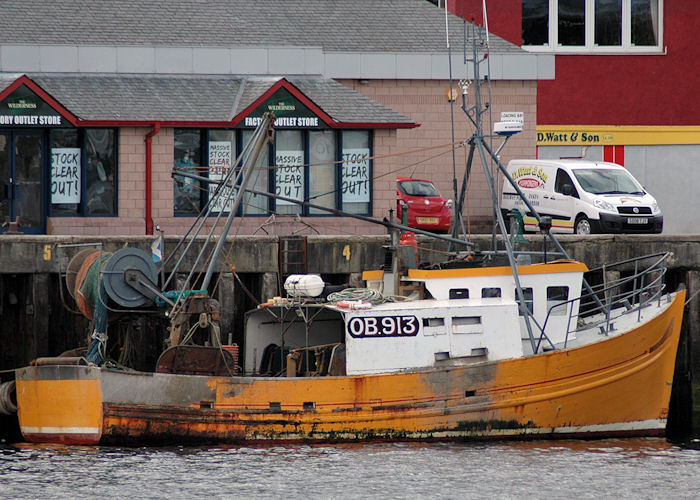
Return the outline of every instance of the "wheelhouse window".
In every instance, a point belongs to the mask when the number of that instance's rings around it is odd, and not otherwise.
[[[662,31],[663,0],[522,0],[522,45],[525,50],[538,51],[579,53],[594,52],[648,52],[657,53],[661,51],[663,42]]]
[[[116,140],[116,129],[88,129],[55,129],[51,131],[50,148],[51,215],[56,216],[74,216],[117,215],[116,194],[117,151]]]
[[[468,299],[469,297],[469,289],[465,288],[460,288],[462,289],[450,289],[449,292],[449,298],[452,299]]]
[[[530,315],[534,314],[533,303],[533,288],[529,287],[524,287],[522,290],[525,305]],[[513,291],[516,303],[520,303],[519,297],[517,293],[517,289]],[[524,317],[523,311],[519,308],[519,315]]]
[[[500,298],[501,296],[501,289],[496,287],[489,287],[487,288],[482,288],[482,298]]]
[[[569,286],[551,286],[547,288],[547,313],[553,316],[565,315],[567,312],[567,305],[569,290]]]

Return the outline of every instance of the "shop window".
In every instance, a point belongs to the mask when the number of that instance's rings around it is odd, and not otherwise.
[[[9,188],[10,158],[10,148],[11,150],[9,135],[7,135],[0,133],[0,221],[5,221],[10,214]]]
[[[112,129],[85,129],[85,138],[87,191],[86,210],[88,215],[108,215],[117,213],[116,200],[116,182],[117,162],[116,131]]]
[[[202,175],[203,171],[202,164],[201,129],[174,129],[174,165],[176,169],[193,174]],[[200,181],[187,176],[174,175],[174,210],[176,215],[195,215],[199,213],[202,207],[203,195],[205,189]]]
[[[260,192],[269,192],[295,200],[308,202],[318,206],[361,214],[368,214],[370,210],[371,176],[371,135],[369,131],[345,131],[284,129],[275,131],[275,146],[264,145],[253,173],[254,178],[248,182],[248,188]],[[254,133],[251,129],[238,130],[212,129],[204,131],[197,129],[174,129],[174,156],[176,169],[203,177],[209,176],[210,181],[194,179],[183,175],[174,174],[174,212],[178,215],[197,215],[235,163]],[[287,215],[329,215],[328,211],[318,208],[305,207],[290,201],[272,199],[263,195],[245,193],[238,212],[242,215],[268,215],[272,213]],[[212,207],[213,213],[229,213],[234,195],[229,201],[222,200]]]
[[[269,145],[266,143],[259,155],[257,165],[253,172],[254,179],[247,185],[251,189],[262,192],[269,192]],[[245,193],[243,200],[243,213],[251,215],[265,215],[269,214],[270,198],[262,195],[257,195],[249,193]],[[241,143],[246,144],[251,140],[254,130],[243,130]]]
[[[281,196],[304,202],[305,196],[305,179],[303,134],[301,130],[280,130],[276,132],[275,143],[276,148],[275,161],[275,194]],[[276,199],[276,214],[299,214],[303,213],[303,207],[291,201]]]
[[[80,142],[78,129],[56,129],[51,132],[50,159],[50,189],[51,211],[52,215],[79,215],[81,210],[82,190],[82,167]]]
[[[369,214],[370,208],[371,184],[372,175],[371,170],[370,132],[366,131],[353,131],[342,131],[341,201],[343,210],[349,213],[362,214]]]
[[[55,216],[62,215],[116,215],[117,211],[116,181],[117,163],[117,134],[115,129],[93,128],[95,129],[56,129],[51,131],[50,152],[50,192],[51,214]]]
[[[662,28],[663,0],[522,0],[522,45],[526,50],[578,53],[595,52],[650,52],[659,53],[662,49]]]
[[[337,154],[336,147],[335,132],[327,130],[319,131],[309,131],[309,202],[318,205],[329,208],[336,208],[337,191],[336,158]],[[328,214],[328,212],[320,209],[309,208],[309,214]]]
[[[236,157],[236,141],[235,130],[209,130],[207,147],[208,151],[208,176],[211,181],[209,185],[209,194],[212,195],[223,182],[228,174],[230,173]],[[231,185],[222,185],[220,195],[216,200],[212,200],[210,208],[215,213],[223,212],[228,213],[230,212],[236,192]],[[233,177],[229,181],[233,182]]]

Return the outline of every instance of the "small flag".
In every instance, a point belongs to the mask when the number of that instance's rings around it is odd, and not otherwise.
[[[151,245],[153,262],[157,264],[163,261],[164,253],[164,239],[162,231],[153,241]]]

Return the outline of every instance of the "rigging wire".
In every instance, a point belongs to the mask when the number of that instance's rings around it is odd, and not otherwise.
[[[494,121],[493,120],[493,108],[490,104],[492,103],[492,93],[491,78],[490,57],[487,57],[486,62],[487,69],[486,70],[487,79],[489,122],[489,129],[492,130]],[[483,18],[486,44],[486,52],[487,56],[490,54],[490,44],[487,9],[486,4],[486,0],[482,0],[482,14]],[[498,178],[498,172],[497,167],[494,162],[494,158],[490,158],[492,176],[493,180]],[[489,134],[490,149],[494,151],[493,142],[494,139],[492,134]]]
[[[452,68],[451,47],[449,37],[448,6],[448,0],[445,0],[445,24],[446,42],[448,53],[449,79],[449,88],[448,93],[450,101],[451,140],[454,145],[455,140],[454,107],[456,95],[453,95],[453,83]],[[453,185],[453,192],[454,200],[457,200],[456,160],[455,148],[452,148],[452,163]],[[457,224],[459,217],[456,217],[452,224]]]

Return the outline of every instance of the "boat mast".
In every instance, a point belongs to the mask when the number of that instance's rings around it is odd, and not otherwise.
[[[462,89],[462,109],[475,128],[469,143],[470,144],[469,163],[473,158],[473,152],[475,148],[480,157],[492,201],[493,214],[502,235],[514,281],[520,309],[524,319],[533,352],[537,351],[537,344],[533,331],[531,322],[537,322],[527,307],[520,282],[515,255],[505,227],[505,223],[500,208],[499,200],[490,166],[489,159],[496,162],[500,170],[502,166],[497,157],[487,145],[485,139],[494,137],[484,133],[482,115],[489,111],[489,105],[483,105],[481,94],[481,85],[484,81],[488,82],[488,74],[482,82],[479,69],[480,64],[488,60],[488,44],[482,56],[478,55],[477,46],[479,34],[475,25],[471,23],[472,37],[472,53],[471,58],[466,58],[466,43],[465,47],[465,63],[471,63],[473,70],[474,96],[474,106],[467,107],[467,98],[469,82],[464,80],[459,82]],[[494,234],[491,251],[496,252],[496,239]],[[467,163],[467,173],[470,169],[471,165]],[[461,206],[457,204],[457,208],[461,213]],[[537,325],[539,330],[543,331],[541,327]]]
[[[490,80],[488,75],[481,79],[479,69],[480,64],[488,60],[488,33],[485,29],[486,49],[480,57],[476,48],[480,37],[475,25],[471,23],[472,37],[472,54],[470,60],[466,55],[466,29],[465,33],[465,63],[471,63],[473,70],[474,94],[474,105],[468,108],[466,99],[470,82],[463,80],[459,82],[462,89],[462,109],[474,126],[474,132],[469,141],[470,149],[460,199],[457,209],[461,211],[461,205],[466,186],[466,181],[471,168],[474,150],[478,151],[491,196],[494,219],[501,234],[513,275],[520,309],[524,318],[533,352],[538,352],[530,321],[534,321],[539,330],[544,331],[527,308],[520,283],[515,254],[507,232],[493,175],[489,167],[489,160],[497,166],[496,172],[500,172],[511,185],[538,222],[541,230],[553,243],[560,254],[569,259],[568,255],[551,231],[551,224],[543,224],[542,218],[509,174],[499,159],[498,154],[511,135],[505,135],[505,140],[495,153],[486,142],[486,138],[493,138],[494,134],[485,134],[483,128],[482,115],[490,109],[490,103],[483,104],[481,96],[481,84]],[[598,306],[609,315],[608,309],[600,302],[584,277],[583,285]],[[496,233],[494,228],[491,251],[496,255]]]
[[[228,206],[231,202],[231,207],[222,233],[219,237],[215,249],[210,258],[202,285],[202,289],[207,289],[217,262],[236,213],[241,202],[249,182],[253,177],[253,173],[264,144],[271,141],[274,120],[275,116],[270,113],[265,113],[254,131],[250,141],[246,145],[230,170],[221,181],[213,181],[208,178],[177,169],[173,170],[173,176],[194,178],[208,184],[217,184],[216,189],[194,223],[170,255],[175,255],[180,246],[187,242],[168,279],[162,286],[162,290],[166,289],[170,279],[177,275],[177,270],[181,265],[197,237],[203,228],[215,206]],[[207,247],[214,237],[214,232],[225,211],[221,210],[213,221],[211,229],[197,256],[189,274],[182,287],[183,292],[190,285],[193,275],[199,267],[200,263],[206,260]]]

